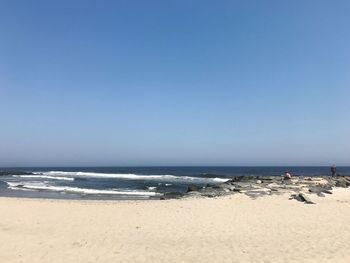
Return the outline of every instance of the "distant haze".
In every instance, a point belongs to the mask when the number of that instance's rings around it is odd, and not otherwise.
[[[153,165],[332,165],[350,165],[350,15],[350,1],[344,1],[94,1],[18,1],[4,0],[0,4],[0,166],[104,166]]]

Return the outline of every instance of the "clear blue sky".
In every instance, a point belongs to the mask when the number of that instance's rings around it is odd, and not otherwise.
[[[350,1],[242,1],[129,1],[37,1],[1,0],[0,8],[0,166],[153,165],[327,165],[331,164],[350,165]]]

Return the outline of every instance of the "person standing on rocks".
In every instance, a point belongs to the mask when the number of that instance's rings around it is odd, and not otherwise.
[[[286,171],[284,175],[284,180],[288,180],[292,179],[292,176],[289,171]]]
[[[334,165],[332,166],[331,167],[331,172],[333,177],[336,176],[336,166]]]

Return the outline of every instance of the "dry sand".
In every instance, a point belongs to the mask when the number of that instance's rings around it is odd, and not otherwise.
[[[0,262],[8,263],[17,262],[33,263],[40,262],[50,263],[65,262],[220,262],[350,262],[350,189],[336,189],[333,195],[322,198],[311,196],[317,205],[304,204],[293,200],[288,200],[289,195],[265,197],[253,201],[244,195],[237,195],[212,199],[190,199],[159,201],[79,201],[0,198]]]

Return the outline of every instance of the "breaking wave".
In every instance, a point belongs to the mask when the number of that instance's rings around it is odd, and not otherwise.
[[[93,178],[116,178],[120,179],[139,180],[167,181],[167,182],[171,181],[182,182],[203,182],[207,183],[214,182],[218,183],[227,181],[230,179],[214,177],[216,178],[194,177],[186,176],[164,175],[148,175],[126,174],[113,174],[103,173],[81,172],[76,172],[54,171],[43,173],[39,176],[47,176],[55,178],[84,178],[88,177]]]
[[[37,191],[43,190],[59,192],[71,193],[84,194],[89,194],[112,195],[119,195],[142,196],[155,196],[160,195],[159,193],[146,191],[130,190],[123,190],[113,189],[103,190],[84,188],[75,187],[59,186],[54,186],[39,182],[38,183],[14,182],[7,182],[10,189],[17,190],[39,190]]]
[[[29,178],[37,178],[57,180],[72,181],[74,181],[74,178],[68,177],[57,176],[41,175],[15,175],[12,177]]]

